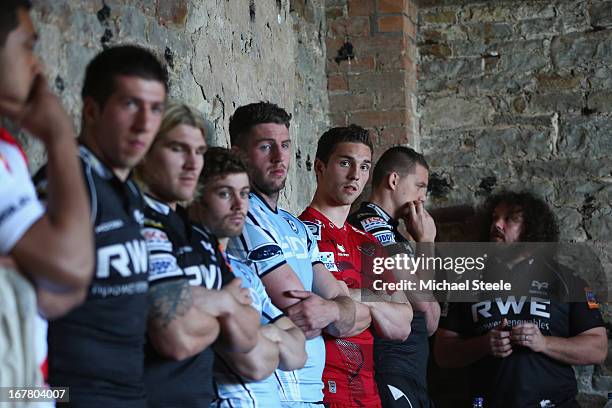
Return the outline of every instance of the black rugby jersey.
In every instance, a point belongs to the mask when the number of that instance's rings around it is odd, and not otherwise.
[[[202,226],[190,222],[186,210],[178,205],[176,212],[165,204],[146,195],[145,222],[144,235],[146,240],[150,258],[149,269],[149,281],[151,286],[178,279],[188,279],[191,285],[217,290],[232,280],[234,276],[221,253],[217,239]],[[147,395],[150,407],[207,407],[215,397],[212,380],[213,352],[209,347],[196,355],[180,361],[173,361],[160,356],[151,344],[147,342],[145,364],[145,379]]]
[[[411,326],[411,334],[405,342],[395,342],[379,338],[375,336],[374,349],[375,366],[377,372],[400,374],[409,377],[425,388],[427,384],[426,380],[429,351],[429,345],[425,313],[418,311],[414,311]],[[398,230],[398,222],[392,218],[384,210],[374,203],[368,202],[362,202],[358,210],[348,216],[348,223],[359,229],[374,235],[380,243],[387,247],[393,247],[393,251],[398,251],[413,256],[414,252],[408,241]]]
[[[146,407],[143,378],[144,338],[146,327],[148,276],[148,262],[146,245],[141,233],[143,218],[143,200],[140,190],[130,178],[123,183],[86,147],[80,145],[79,152],[90,197],[95,240],[96,260],[95,273],[85,302],[62,318],[49,322],[48,333],[48,357],[49,383],[53,386],[69,386],[71,406],[95,407],[102,406],[131,407]],[[45,167],[34,177],[40,192],[46,191]]]
[[[586,282],[558,263],[542,258],[530,258],[510,269],[491,258],[487,263],[483,278],[491,282],[501,279],[511,283],[516,296],[501,295],[494,293],[482,293],[478,298],[482,301],[469,303],[449,303],[446,316],[441,316],[440,327],[453,331],[467,338],[481,336],[498,325],[506,318],[510,327],[529,321],[538,326],[543,335],[567,338],[575,336],[587,330],[604,325],[598,305],[592,292],[588,290]],[[487,405],[503,408],[529,407],[544,406],[546,400],[558,407],[571,405],[577,393],[577,384],[572,366],[520,346],[513,346],[513,352],[508,357],[502,358],[487,356],[470,366],[473,396],[483,396]],[[584,298],[582,302],[567,302],[563,299],[574,300]]]

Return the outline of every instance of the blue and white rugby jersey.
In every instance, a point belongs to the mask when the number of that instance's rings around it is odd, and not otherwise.
[[[255,382],[244,379],[225,362],[221,356],[216,355],[214,370],[214,381],[217,398],[210,407],[263,408],[281,407],[281,403],[274,374],[261,381]],[[284,316],[282,311],[273,305],[259,277],[244,263],[231,255],[226,255],[235,276],[242,279],[242,286],[250,289],[253,305],[260,314],[260,325],[270,324]]]
[[[246,262],[260,278],[286,263],[292,268],[306,290],[312,291],[313,283],[313,275],[312,266],[316,263],[320,263],[316,241],[309,230],[300,220],[281,208],[271,209],[264,200],[255,193],[250,193],[250,208],[242,235],[230,240],[227,250],[228,253]],[[302,369],[291,371],[277,370],[275,374],[278,384],[281,401],[300,402],[318,402],[323,400],[322,374],[325,363],[325,348],[322,336],[306,341],[307,362]]]

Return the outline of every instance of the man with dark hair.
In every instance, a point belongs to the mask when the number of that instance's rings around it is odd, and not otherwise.
[[[272,375],[277,368],[282,371],[287,371],[302,368],[306,360],[305,337],[301,330],[272,303],[260,279],[247,265],[231,255],[226,254],[234,275],[242,280],[244,286],[250,289],[253,305],[259,313],[260,326],[256,348],[246,353],[239,353],[217,348],[214,370],[214,379],[217,396],[214,407],[276,407],[281,406],[275,379]],[[249,181],[246,167],[237,152],[223,148],[210,148],[205,155],[205,166],[200,178],[202,192],[196,203],[192,204],[191,211],[192,217],[203,223],[213,234],[219,238],[220,250],[224,251],[230,237],[235,237],[241,234],[248,209]]]
[[[424,207],[428,182],[429,168],[423,156],[409,147],[397,146],[385,151],[374,167],[372,190],[370,198],[361,204],[357,211],[349,216],[349,222],[357,228],[370,233],[391,253],[404,253],[410,256],[433,254],[432,246],[436,235],[436,228],[433,220]],[[427,366],[429,351],[428,337],[432,335],[437,328],[440,311],[439,304],[433,299],[423,297],[416,297],[410,294],[409,299],[414,311],[411,326],[411,334],[404,343],[391,342],[377,338],[374,346],[376,378],[383,406],[388,407],[429,407],[430,403],[427,391]],[[409,240],[398,230],[399,220],[403,220],[409,234],[416,243],[414,249]],[[425,270],[417,270],[413,278],[424,280],[430,279],[432,274]]]
[[[167,88],[166,79],[162,66],[147,50],[132,46],[117,46],[103,51],[92,60],[87,68],[85,85],[99,80],[108,84],[106,99],[102,103],[97,93],[83,92],[82,132],[80,138],[80,157],[85,173],[91,201],[91,211],[97,255],[95,273],[85,303],[66,316],[49,324],[48,340],[49,350],[49,383],[54,386],[69,386],[71,406],[101,406],[146,407],[143,378],[144,342],[147,318],[148,262],[146,246],[141,232],[143,220],[143,200],[139,189],[130,177],[131,170],[145,155],[159,127],[163,114]],[[49,165],[39,173],[39,188],[44,191],[44,177],[53,178],[52,169]]]
[[[356,319],[356,303],[349,298],[348,293],[321,263],[316,243],[311,233],[300,220],[277,206],[280,191],[284,188],[291,155],[291,141],[289,135],[289,115],[276,105],[264,101],[238,108],[230,120],[231,137],[248,159],[251,188],[248,217],[242,236],[229,240],[228,253],[250,263],[251,267],[261,279],[273,303],[287,314],[295,324],[303,330],[307,339],[306,348],[308,359],[303,369],[290,372],[277,371],[277,378],[283,406],[307,406],[319,404],[323,398],[321,377],[325,361],[325,347],[320,333],[324,331],[336,337],[352,336],[364,330],[369,325],[369,315],[362,320]]]
[[[145,383],[149,407],[206,407],[213,401],[215,394],[212,381],[213,353],[210,346],[214,343],[216,351],[241,353],[250,351],[256,346],[258,326],[257,313],[251,306],[249,290],[240,288],[240,279],[235,279],[219,248],[219,242],[206,228],[189,220],[187,210],[180,203],[193,200],[204,161],[206,148],[204,119],[198,112],[186,105],[174,102],[167,105],[160,129],[151,147],[138,169],[139,176],[145,188],[145,217],[143,233],[149,254],[149,318],[145,363]]]
[[[439,365],[446,367],[470,366],[473,396],[483,396],[487,405],[503,408],[518,407],[579,407],[576,401],[577,385],[571,365],[601,364],[606,358],[608,345],[605,327],[594,296],[584,281],[551,258],[549,250],[542,250],[540,240],[557,240],[558,230],[554,216],[547,204],[530,193],[503,192],[489,197],[485,205],[484,219],[489,221],[489,241],[503,244],[499,255],[489,257],[483,279],[490,273],[512,283],[513,295],[481,293],[476,303],[450,303],[446,316],[441,319],[435,342],[434,353]],[[542,230],[537,224],[541,221],[546,225]],[[532,244],[515,246],[520,242]],[[527,221],[526,215],[536,218]]]
[[[317,188],[311,203],[299,217],[310,229],[317,242],[321,260],[337,280],[346,283],[354,299],[362,301],[362,291],[372,292],[370,285],[374,258],[384,256],[380,245],[374,237],[351,226],[346,220],[352,204],[361,193],[369,177],[373,150],[368,131],[356,125],[345,127],[336,127],[325,132],[318,141],[315,163],[315,171],[317,179]],[[409,334],[413,311],[402,292],[396,292],[392,295],[401,303],[373,299],[358,306],[358,312],[371,316],[373,330],[368,329],[352,337],[338,338],[324,335],[326,350],[326,363],[323,375],[325,402],[332,407],[382,407],[374,377],[373,334],[391,341],[405,341]]]

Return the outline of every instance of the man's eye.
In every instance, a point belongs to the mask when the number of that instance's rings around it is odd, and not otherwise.
[[[350,166],[350,162],[346,160],[340,161],[340,166],[345,167],[346,167]]]
[[[289,149],[290,145],[290,143],[282,143],[281,145],[284,150]]]
[[[219,192],[218,194],[220,198],[225,199],[229,198],[229,193],[226,191],[221,191],[223,192]]]
[[[151,110],[152,112],[158,115],[162,115],[164,111],[164,107],[160,105],[156,105],[151,108]]]
[[[361,168],[362,171],[369,171],[370,167],[369,165],[362,165]]]
[[[260,145],[260,150],[267,151],[271,149],[271,145],[269,144],[262,144],[264,145]]]

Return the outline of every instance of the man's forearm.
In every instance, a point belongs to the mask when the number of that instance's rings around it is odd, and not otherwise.
[[[258,329],[257,338],[257,342],[254,348],[245,353],[228,351],[222,344],[217,343],[216,349],[240,375],[252,381],[261,381],[273,373],[279,364],[279,345],[262,335]]]
[[[355,326],[356,320],[356,304],[349,296],[339,296],[330,300],[337,308],[337,318],[328,325],[325,329],[326,332],[335,337],[346,337]]]
[[[372,324],[379,336],[386,339],[400,341],[405,341],[411,333],[411,324],[413,313],[410,304],[406,303],[399,303],[383,301],[376,301],[363,303],[368,306],[370,310],[372,319]]]
[[[542,353],[553,359],[566,364],[577,365],[600,364],[605,360],[607,353],[607,340],[605,336],[586,334],[568,338],[563,338],[552,336],[545,336],[545,347]]]
[[[428,336],[431,336],[437,330],[439,321],[440,313],[440,306],[438,302],[434,300],[430,302],[410,302],[411,305],[414,311],[419,311],[424,313],[427,327]]]
[[[278,368],[285,371],[297,369],[303,367],[307,357],[304,346],[305,338],[303,332],[298,327],[294,327],[284,330],[279,328],[281,340],[278,345],[279,347],[279,355],[280,359]]]
[[[247,352],[256,347],[259,327],[259,314],[252,306],[238,305],[233,313],[219,317],[219,321],[221,328],[220,336],[222,345],[229,351],[238,352]]]

